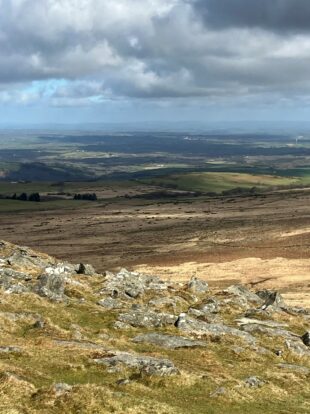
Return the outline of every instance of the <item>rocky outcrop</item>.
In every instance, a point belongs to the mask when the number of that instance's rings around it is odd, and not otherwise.
[[[169,376],[178,374],[179,372],[171,361],[167,359],[156,358],[147,356],[142,356],[130,353],[124,352],[115,352],[114,354],[103,357],[105,358],[94,359],[94,363],[104,365],[107,367],[113,372],[118,371],[120,367],[125,366],[129,368],[137,369],[141,374],[145,374],[149,376]]]
[[[197,278],[198,277],[192,277],[188,283],[187,286],[188,290],[195,294],[201,295],[202,294],[206,293],[208,290],[208,284],[207,282]]]
[[[284,307],[285,305],[284,301],[282,297],[279,293],[280,292],[274,292],[267,290],[262,290],[255,293],[264,301],[264,303],[261,308],[264,310],[271,306],[276,307],[274,308]]]
[[[40,296],[45,297],[51,300],[56,301],[61,301],[65,299],[64,291],[66,278],[66,272],[61,268],[49,268],[38,278],[38,282],[35,288],[35,290]]]
[[[141,274],[134,272],[130,272],[123,268],[119,273],[115,274],[107,272],[101,293],[109,295],[114,298],[133,299],[137,298],[142,295],[147,291],[151,291],[151,290],[159,292],[167,289],[167,283],[161,281],[158,277],[154,276],[141,275]]]
[[[66,413],[68,401],[76,395],[78,402],[71,413],[80,407],[81,399],[94,401],[101,396],[106,399],[107,391],[119,405],[102,412],[125,412],[128,406],[120,400],[129,396],[136,402],[137,395],[147,395],[151,405],[144,412],[165,412],[173,414],[180,411],[183,401],[203,400],[201,411],[206,411],[206,405],[212,397],[211,407],[225,412],[227,401],[242,402],[242,409],[259,397],[264,408],[264,398],[269,398],[268,390],[290,401],[293,392],[298,403],[307,395],[310,351],[309,310],[298,307],[291,308],[286,305],[278,292],[264,290],[257,292],[240,285],[234,285],[224,289],[209,287],[207,283],[195,277],[188,282],[164,282],[157,277],[123,270],[117,273],[98,274],[90,265],[77,265],[59,261],[26,248],[22,248],[3,242],[0,246],[0,292],[1,366],[9,375],[0,374],[2,382],[1,393],[15,387],[11,392],[19,398],[18,390],[23,386],[29,402],[35,402],[42,412],[59,406]],[[162,395],[158,389],[165,386],[165,393],[176,392],[180,400],[172,410],[166,403],[157,411],[154,401]],[[36,412],[21,405],[13,412]],[[51,405],[39,403],[47,395],[51,398]],[[32,383],[45,385],[36,390]],[[0,412],[5,409],[0,400]],[[297,389],[302,390],[297,398]],[[156,399],[152,393],[156,388]],[[81,389],[85,393],[80,397]],[[100,408],[92,412],[100,412]]]
[[[170,349],[189,348],[202,347],[206,347],[206,342],[194,340],[179,336],[165,335],[157,333],[150,333],[148,334],[143,334],[138,336],[133,339],[133,342],[140,343],[148,343],[153,345],[157,345],[161,347]]]
[[[231,297],[226,303],[230,303],[229,304],[249,307],[254,305],[255,306],[259,306],[263,304],[263,300],[256,294],[252,292],[244,286],[240,285],[233,285],[224,290],[225,294]]]
[[[181,314],[176,321],[175,326],[180,330],[187,333],[196,335],[201,336],[207,335],[208,336],[223,336],[227,335],[234,336],[238,337],[250,343],[255,343],[255,338],[251,335],[245,332],[239,330],[222,324],[208,323],[189,317],[185,314]]]
[[[123,323],[135,327],[156,328],[163,327],[169,325],[174,325],[177,319],[177,317],[171,314],[156,312],[149,310],[145,308],[135,310],[135,309],[128,311],[130,312],[119,314],[118,320]]]
[[[77,274],[81,274],[87,276],[93,276],[97,274],[95,270],[92,265],[88,264],[86,264],[80,263],[77,270]]]

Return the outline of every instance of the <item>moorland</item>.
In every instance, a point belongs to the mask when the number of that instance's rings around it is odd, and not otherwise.
[[[180,279],[197,274],[214,284],[226,285],[233,281],[278,288],[294,303],[309,304],[309,259],[308,255],[310,228],[309,215],[310,179],[310,136],[297,134],[196,133],[146,132],[111,133],[77,132],[70,133],[8,131],[2,133],[0,143],[0,210],[1,238],[18,244],[27,245],[63,259],[91,261],[99,270],[127,267],[157,274],[165,278]],[[13,195],[40,193],[41,202],[22,201],[13,198]],[[97,201],[74,199],[75,194],[95,194]]]

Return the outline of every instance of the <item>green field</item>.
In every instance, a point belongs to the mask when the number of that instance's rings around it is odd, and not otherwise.
[[[39,202],[31,202],[27,201],[27,202],[15,200],[0,200],[0,212],[12,212],[35,211],[51,210],[64,209],[71,209],[84,207],[88,206],[88,205],[93,202],[87,201],[63,200],[59,200],[43,202],[37,203]]]
[[[262,190],[274,187],[297,186],[306,185],[310,185],[310,176],[294,177],[289,177],[269,175],[259,175],[243,173],[217,172],[198,172],[200,173],[177,174],[148,180],[149,183],[166,187],[176,188],[182,190],[208,192],[214,192],[218,193],[236,188],[250,188],[255,187]]]

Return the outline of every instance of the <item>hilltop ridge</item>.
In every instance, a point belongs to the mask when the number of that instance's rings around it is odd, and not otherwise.
[[[26,248],[2,241],[0,245],[0,322],[1,332],[0,355],[0,413],[217,413],[221,412],[240,413],[309,412],[310,340],[310,309],[288,306],[279,292],[266,290],[256,291],[241,285],[233,285],[223,290],[195,277],[183,282],[164,281],[157,276],[151,276],[123,269],[117,273],[106,272],[99,274],[90,264],[72,264]]]

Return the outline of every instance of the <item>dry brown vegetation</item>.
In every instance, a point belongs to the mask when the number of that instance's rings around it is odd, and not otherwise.
[[[48,211],[25,212],[11,214],[3,212],[0,217],[0,237],[19,244],[26,244],[61,258],[65,258],[74,262],[82,260],[93,263],[99,270],[114,269],[124,266],[174,279],[186,279],[194,274],[207,280],[214,285],[226,286],[234,281],[241,281],[250,285],[280,289],[292,303],[310,306],[309,295],[309,267],[310,221],[309,212],[310,190],[294,190],[260,195],[254,197],[198,198],[190,200],[162,201],[131,200],[120,198],[96,204],[90,203],[71,209]]]

